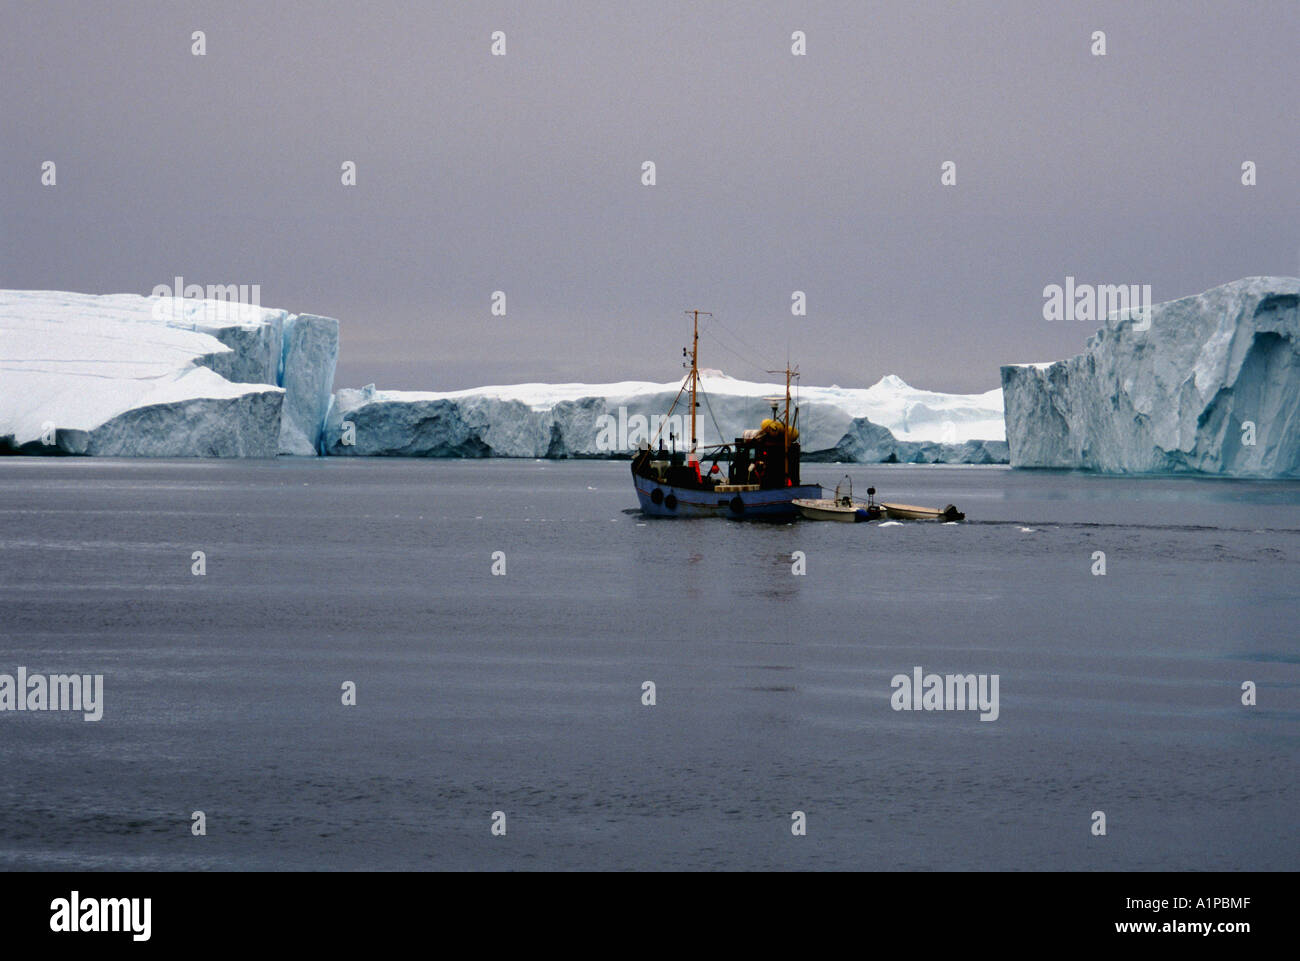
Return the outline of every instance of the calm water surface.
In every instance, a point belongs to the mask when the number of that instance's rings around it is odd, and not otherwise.
[[[873,483],[884,499],[965,509],[968,523],[865,525],[652,521],[637,515],[627,464],[610,462],[295,460],[244,462],[0,458],[0,672],[103,673],[106,711],[98,724],[63,713],[0,713],[0,868],[307,869],[1292,869],[1300,865],[1295,813],[1300,722],[1300,484],[1163,478],[1124,479],[1000,469],[808,465],[806,475],[831,486],[848,470],[860,495]],[[991,724],[968,712],[893,712],[890,679],[919,665],[929,672],[999,674],[1001,716]],[[807,812],[808,836],[791,836],[794,810]],[[1241,706],[1241,683],[1258,685],[1258,706]],[[506,812],[507,836],[491,836],[492,811]],[[1091,835],[1092,811],[1106,812],[1107,836]],[[208,836],[191,836],[191,812],[202,810]],[[341,705],[342,682],[356,682],[357,706]],[[190,574],[195,550],[206,552],[206,576]],[[642,706],[642,682],[656,684],[657,705]],[[807,575],[791,574],[792,552],[805,553]],[[506,576],[491,575],[495,551],[505,554]],[[1106,576],[1093,576],[1094,552],[1105,552]]]

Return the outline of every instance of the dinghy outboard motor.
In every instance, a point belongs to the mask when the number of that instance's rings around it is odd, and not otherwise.
[[[954,505],[950,504],[944,507],[942,513],[943,518],[947,521],[957,521],[964,520],[965,516],[963,512],[958,511]]]
[[[866,510],[868,520],[879,520],[883,513],[881,507],[873,500],[877,490],[873,487],[869,487],[867,491],[868,495],[868,500]]]

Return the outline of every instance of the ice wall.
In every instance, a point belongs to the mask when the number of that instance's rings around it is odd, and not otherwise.
[[[338,323],[331,319],[223,301],[39,291],[0,291],[0,448],[35,453],[75,453],[120,456],[274,456],[278,453],[314,454],[330,397],[338,347]]]
[[[1006,427],[1012,467],[1080,468],[1113,473],[1190,472],[1249,477],[1300,477],[1300,278],[1252,277],[1217,287],[1198,295],[1155,305],[1148,320],[1111,318],[1088,342],[1081,355],[1049,364],[1004,366],[1002,372]]]
[[[669,432],[677,433],[676,445],[682,448],[689,433],[688,400],[680,401],[674,418],[665,420],[677,396],[678,385],[628,382],[604,385],[518,385],[445,393],[382,391],[371,387],[338,390],[325,424],[324,450],[335,456],[528,457],[603,457],[627,455],[642,441],[654,438],[661,422],[665,445],[670,445]],[[805,456],[811,460],[881,462],[1005,463],[1008,455],[1000,437],[1001,391],[978,395],[949,395],[917,391],[892,376],[869,389],[811,388],[800,391],[799,426]],[[702,446],[731,441],[772,414],[767,398],[779,389],[775,385],[738,382],[716,374],[705,379],[706,399],[700,399],[696,432]],[[893,423],[903,438],[861,411]]]
[[[317,452],[332,394],[333,376],[339,351],[339,325],[337,320],[308,314],[287,317],[283,326],[280,385],[286,390],[279,439],[279,453],[309,456]]]

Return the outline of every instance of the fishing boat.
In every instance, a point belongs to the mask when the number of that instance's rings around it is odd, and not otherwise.
[[[796,515],[795,499],[820,499],[824,494],[819,484],[801,484],[798,409],[791,410],[791,381],[799,372],[787,365],[784,409],[778,414],[781,398],[768,398],[773,415],[732,442],[700,448],[697,433],[697,396],[701,393],[698,361],[699,315],[712,316],[704,310],[685,311],[694,318],[692,348],[682,350],[689,360],[689,371],[657,435],[638,449],[630,465],[634,486],[643,514],[658,517],[724,517],[734,519],[780,519]],[[678,438],[670,432],[666,447],[662,430],[683,398],[688,396],[690,432],[689,443],[678,449]],[[707,472],[701,468],[702,459],[712,461]],[[725,476],[719,461],[727,461]]]
[[[834,498],[810,499],[797,499],[793,502],[802,516],[810,520],[822,520],[852,523],[879,519],[882,515],[880,506],[874,503],[875,487],[868,487],[868,500],[865,504],[853,499],[851,478],[846,475],[844,481],[837,485]],[[847,492],[842,491],[847,481]]]
[[[912,505],[888,503],[881,502],[880,506],[889,518],[895,520],[923,520],[960,521],[965,519],[965,514],[957,510],[955,506],[950,504],[941,509],[921,507]]]

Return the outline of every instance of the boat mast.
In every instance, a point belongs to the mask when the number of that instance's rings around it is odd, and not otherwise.
[[[787,436],[790,424],[790,404],[791,394],[790,390],[791,376],[791,371],[787,361],[787,367],[785,371],[786,378],[785,401],[785,424]],[[788,440],[787,442],[787,450],[788,448]]]
[[[713,316],[709,312],[693,309],[684,312],[693,316],[693,341],[690,356],[690,372],[689,376],[690,392],[690,450],[692,459],[696,459],[695,454],[697,448],[696,429],[696,409],[697,405],[696,396],[699,376],[698,367],[698,318],[702,313],[706,316]]]
[[[790,388],[791,372],[787,358],[785,402],[783,439],[784,438],[784,462],[785,475],[788,485],[790,476],[789,465],[790,425]]]
[[[791,376],[798,376],[798,366],[792,369],[787,360],[787,366],[784,371],[786,380],[785,399],[785,406],[783,416],[783,437],[785,469],[787,481],[790,475],[789,468],[790,426]],[[781,372],[776,370],[766,371],[773,374]],[[774,408],[777,398],[771,398]]]

